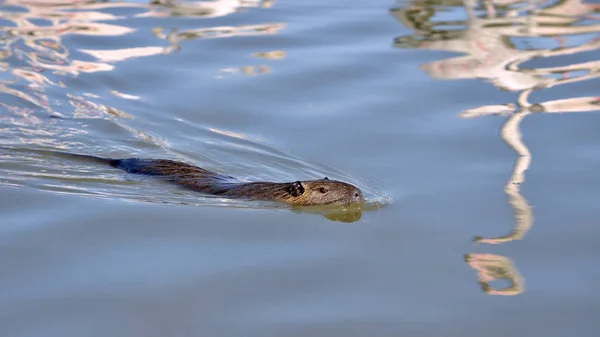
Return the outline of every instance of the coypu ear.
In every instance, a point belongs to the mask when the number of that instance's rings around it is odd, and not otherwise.
[[[327,177],[326,176],[323,180],[329,181],[329,178]]]
[[[305,192],[305,188],[304,187],[300,181],[296,181],[296,182],[290,184],[286,189],[287,192],[291,195],[295,197],[297,197],[301,195]]]

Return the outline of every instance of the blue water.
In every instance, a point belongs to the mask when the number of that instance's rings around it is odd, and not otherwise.
[[[218,1],[92,2],[59,0],[49,1],[5,1],[0,10],[0,279],[0,329],[5,337],[134,336],[520,336],[597,336],[600,299],[595,287],[600,279],[599,216],[598,134],[600,18],[597,3],[574,0],[544,2],[527,16],[527,3],[497,0],[466,10],[461,1]],[[116,157],[172,158],[245,179],[283,181],[328,177],[351,182],[362,189],[371,206],[349,222],[332,221],[318,212],[200,195],[151,178],[129,175],[110,167],[46,154],[42,149]]]

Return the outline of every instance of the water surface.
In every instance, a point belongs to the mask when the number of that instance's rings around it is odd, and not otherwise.
[[[0,10],[2,30],[0,73],[0,232],[0,324],[4,336],[401,336],[597,335],[600,300],[594,287],[600,278],[597,218],[600,214],[597,142],[599,69],[600,25],[597,5],[573,0],[545,2],[528,15],[529,5],[518,1],[496,1],[466,9],[460,1],[221,1],[89,2],[59,1],[5,1]],[[119,157],[135,156],[184,160],[243,179],[284,181],[330,177],[358,184],[375,206],[350,223],[336,222],[314,213],[198,195],[152,179],[132,176],[108,167],[41,154],[43,149]]]

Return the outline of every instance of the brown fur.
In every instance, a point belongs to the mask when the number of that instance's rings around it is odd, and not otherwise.
[[[158,176],[185,188],[209,194],[238,198],[281,202],[286,204],[307,206],[312,205],[339,205],[358,204],[364,202],[362,193],[357,187],[343,182],[326,179],[282,183],[268,182],[241,182],[232,177],[223,175],[184,163],[168,160],[156,160],[131,158],[131,159],[110,160],[110,165],[119,168],[131,173]]]

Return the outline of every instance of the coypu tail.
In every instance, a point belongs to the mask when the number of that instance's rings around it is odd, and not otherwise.
[[[79,159],[83,159],[91,162],[104,164],[116,167],[119,165],[119,160],[108,158],[99,157],[95,156],[78,154],[65,152],[49,150],[43,150],[23,149],[8,147],[0,147],[0,149],[5,150],[23,151],[49,155],[61,157],[66,158]]]
[[[98,163],[106,165],[109,165],[113,167],[118,167],[120,160],[89,155],[85,155],[72,153],[56,151],[48,151],[45,150],[41,151],[37,151],[37,152],[50,154],[57,155],[61,157],[77,159],[82,159],[91,162]]]

